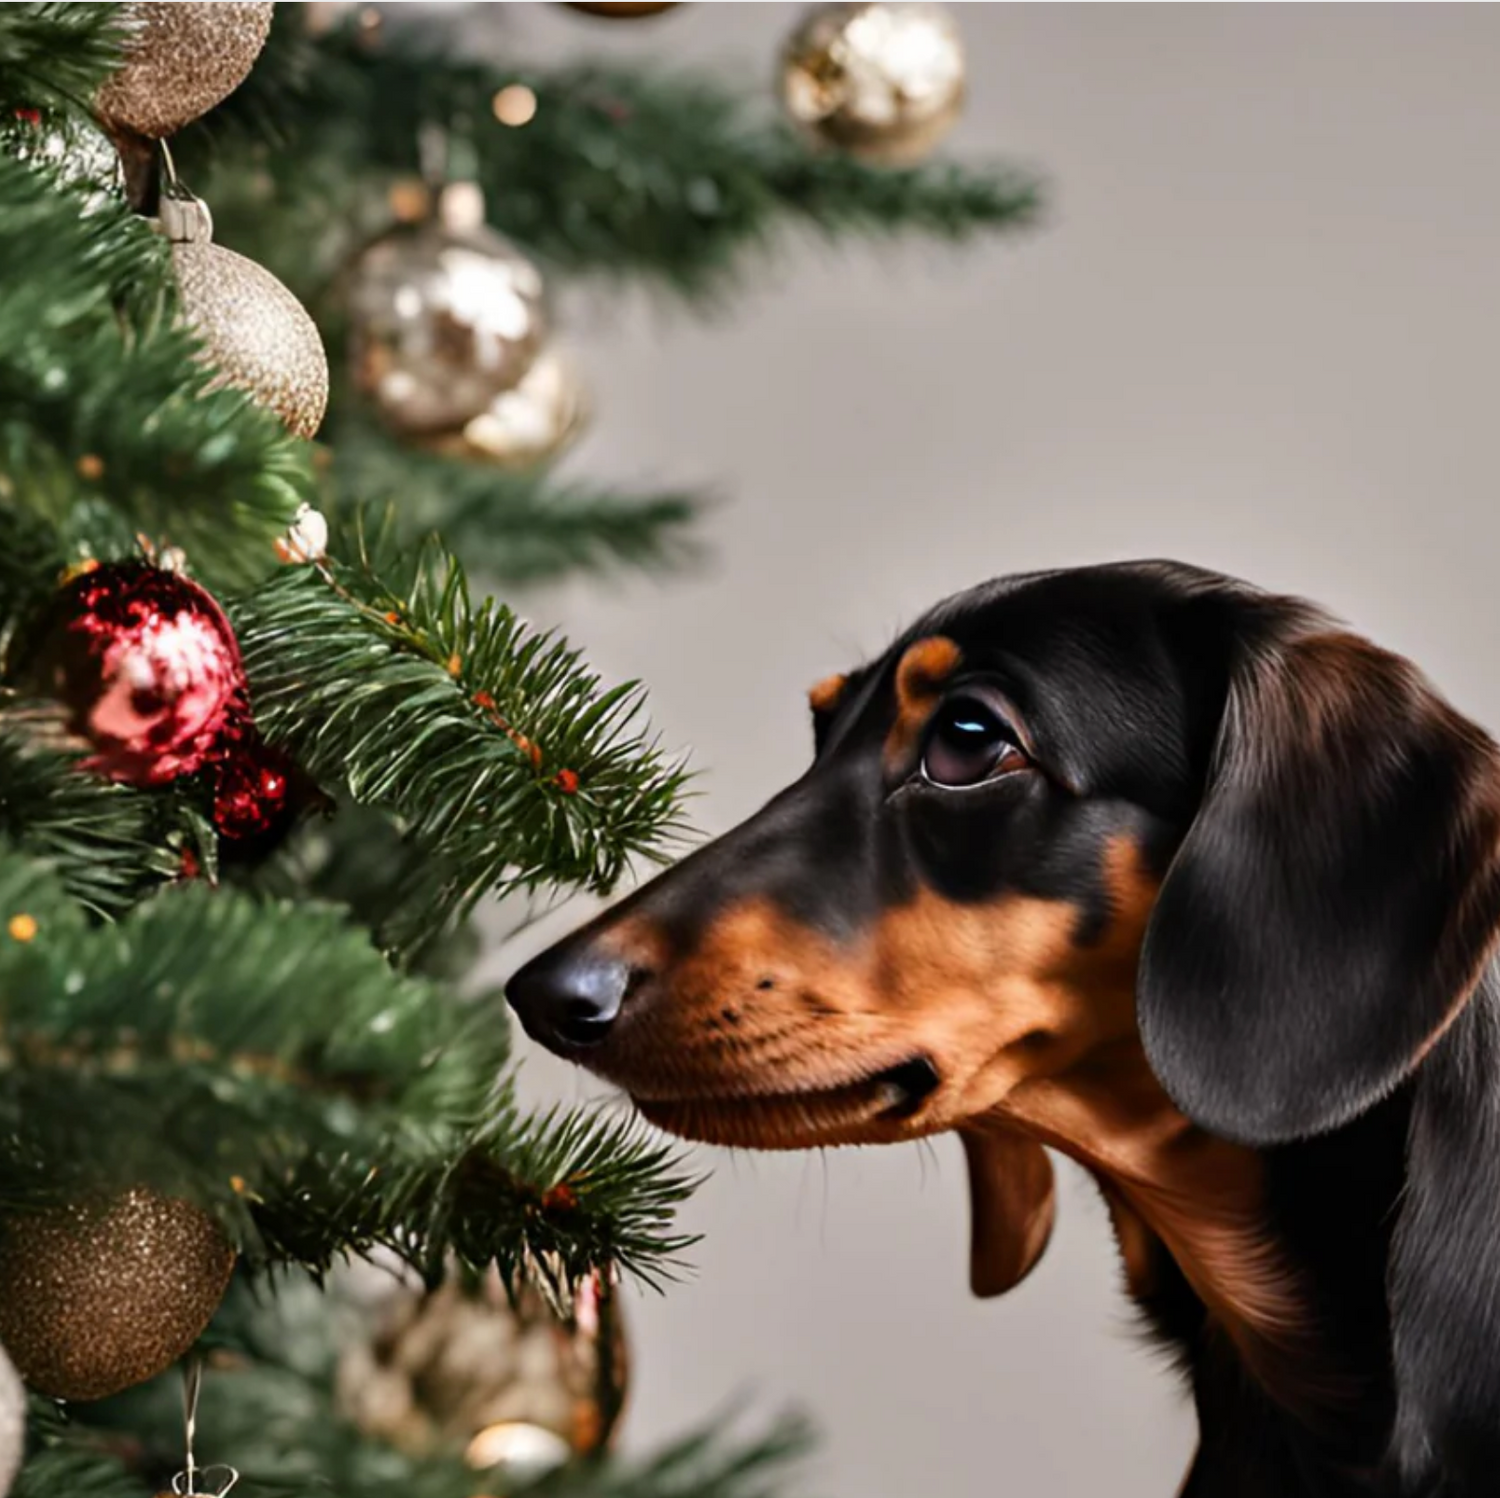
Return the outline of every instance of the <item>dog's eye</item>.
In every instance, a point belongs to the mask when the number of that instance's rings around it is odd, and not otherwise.
[[[930,783],[953,788],[971,786],[995,776],[1026,767],[1028,760],[1017,744],[1015,732],[997,710],[976,695],[961,694],[943,703],[928,725],[922,760],[922,773]]]

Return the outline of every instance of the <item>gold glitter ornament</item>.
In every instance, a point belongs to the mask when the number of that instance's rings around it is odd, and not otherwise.
[[[807,16],[785,45],[781,61],[781,91],[790,116],[819,140],[859,158],[886,165],[909,165],[923,158],[948,131],[961,113],[965,90],[965,57],[956,24],[943,7],[926,3],[869,3],[822,5]]]
[[[163,198],[160,225],[170,240],[183,316],[206,343],[211,362],[222,372],[218,384],[235,386],[278,415],[293,434],[309,439],[317,432],[327,406],[330,373],[318,328],[300,303],[269,271],[245,257],[212,242],[212,220],[205,205],[194,197]]]
[[[120,8],[134,24],[124,66],[98,90],[94,110],[108,128],[128,130],[153,139],[170,135],[226,98],[248,75],[267,38],[275,5],[265,0],[213,0],[213,4],[191,0],[131,0]]]
[[[626,1351],[614,1289],[596,1273],[582,1282],[568,1307],[551,1306],[533,1286],[525,1284],[512,1304],[495,1270],[476,1281],[453,1270],[436,1291],[366,1268],[345,1279],[340,1294],[361,1302],[357,1333],[344,1348],[336,1372],[338,1408],[364,1432],[419,1457],[447,1448],[463,1451],[470,1465],[502,1477],[501,1492],[576,1454],[590,1454],[607,1448],[623,1405],[626,1380]]]
[[[355,380],[390,428],[405,436],[426,436],[459,430],[524,377],[546,340],[548,323],[543,280],[537,268],[510,243],[483,223],[483,201],[474,183],[454,183],[442,190],[436,218],[394,227],[359,254],[350,275],[351,347]]]
[[[536,360],[516,387],[497,396],[487,409],[466,423],[460,432],[429,440],[425,445],[449,456],[472,459],[514,469],[527,468],[557,456],[577,437],[588,419],[587,400],[572,364],[556,350],[548,348]]]
[[[0,1339],[22,1377],[35,1390],[53,1398],[86,1401],[104,1398],[159,1374],[191,1348],[221,1302],[233,1269],[236,1254],[213,1219],[192,1204],[137,1187],[107,1202],[86,1202],[0,1220]]]
[[[0,1347],[0,1498],[7,1492],[20,1466],[24,1451],[26,1427],[26,1392],[18,1374],[4,1351]]]

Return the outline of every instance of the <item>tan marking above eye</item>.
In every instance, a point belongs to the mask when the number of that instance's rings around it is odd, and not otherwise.
[[[959,664],[961,653],[956,643],[944,636],[931,636],[913,643],[903,654],[897,668],[896,687],[898,706],[904,708],[910,703],[925,701],[937,693]]]
[[[887,737],[885,748],[885,762],[889,769],[896,770],[911,756],[929,717],[936,707],[945,684],[961,663],[961,652],[956,643],[944,636],[931,636],[914,642],[903,654],[897,666],[895,678],[895,721]]]
[[[847,687],[847,677],[843,674],[834,674],[820,680],[810,688],[807,695],[810,708],[816,714],[827,714],[836,709]]]

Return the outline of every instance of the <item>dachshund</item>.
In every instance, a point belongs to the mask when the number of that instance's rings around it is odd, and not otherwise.
[[[517,972],[507,994],[530,1036],[624,1088],[647,1120],[688,1139],[767,1150],[900,1142],[951,1130],[962,1138],[970,1188],[972,1289],[989,1296],[1016,1286],[1043,1253],[1053,1219],[1052,1149],[1082,1162],[1107,1202],[1130,1298],[1191,1386],[1201,1438],[1180,1498],[1491,1498],[1500,1491],[1500,972],[1500,761],[1494,741],[1445,702],[1415,666],[1355,635],[1311,604],[1178,563],[1144,562],[1015,575],[944,601],[875,662],[812,689],[812,768],[744,824],[695,852]]]

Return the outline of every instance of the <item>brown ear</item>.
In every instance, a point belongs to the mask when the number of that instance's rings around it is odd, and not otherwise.
[[[961,1133],[968,1169],[971,1206],[971,1289],[976,1296],[988,1297],[1004,1293],[1025,1278],[1041,1256],[1050,1236],[1055,1214],[1054,1179],[1051,1164],[1042,1146],[1015,1132],[988,1130]]]
[[[1348,634],[1324,630],[1252,652],[1233,680],[1219,733],[1215,764],[1200,810],[1166,877],[1147,932],[1138,981],[1138,1016],[1147,1056],[1171,1098],[1191,1119],[1225,1137],[1260,1146],[1313,1135],[1344,1124],[1400,1084],[1463,1008],[1500,931],[1500,758],[1492,741],[1445,703],[1411,664]]]

